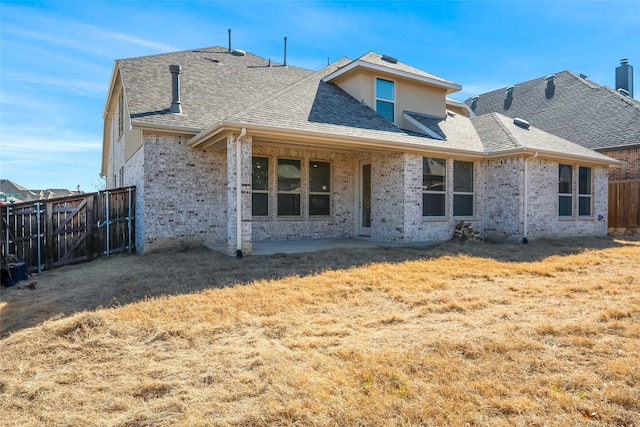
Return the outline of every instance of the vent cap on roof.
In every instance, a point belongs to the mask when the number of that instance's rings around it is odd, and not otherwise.
[[[508,93],[512,93],[515,87],[516,86],[509,86],[508,88],[507,86],[505,93],[510,94]]]
[[[629,91],[626,90],[621,88],[618,88],[617,91],[622,95],[628,97],[630,97],[630,95]]]
[[[394,57],[384,54],[383,54],[381,58],[382,59],[387,62],[395,64],[399,61]]]
[[[550,82],[551,81],[552,83],[555,77],[555,75],[549,75],[544,78],[544,79],[546,82]]]
[[[247,53],[243,50],[237,49],[231,49],[230,54],[236,56],[245,56],[246,54]]]
[[[530,125],[531,124],[527,121],[523,119],[519,118],[514,118],[514,124],[525,129],[529,129]]]

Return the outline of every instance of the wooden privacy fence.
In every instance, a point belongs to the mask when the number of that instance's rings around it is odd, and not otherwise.
[[[25,262],[30,271],[49,269],[62,265],[91,260],[95,257],[126,251],[131,252],[135,249],[135,186],[94,193],[88,193],[56,199],[34,201],[2,206],[2,242],[1,253],[4,259],[10,254]]]
[[[640,228],[640,180],[633,180],[631,181],[610,181],[608,195],[609,199],[608,210],[609,210],[608,223],[609,227],[622,228]]]

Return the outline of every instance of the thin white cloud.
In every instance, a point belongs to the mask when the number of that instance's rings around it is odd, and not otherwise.
[[[45,157],[51,153],[67,153],[100,152],[102,148],[102,142],[91,137],[84,137],[70,134],[63,138],[58,135],[52,138],[44,136],[36,136],[29,134],[34,129],[22,129],[24,135],[13,133],[7,134],[3,131],[1,146],[3,162],[7,159],[13,156],[22,156],[26,154],[36,157],[41,156]]]

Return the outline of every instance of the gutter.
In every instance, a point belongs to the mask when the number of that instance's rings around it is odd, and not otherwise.
[[[536,151],[533,156],[524,159],[524,208],[523,241],[522,239],[523,244],[528,244],[528,189],[529,185],[528,172],[528,160],[534,159],[538,157],[538,152]]]
[[[236,255],[238,258],[242,258],[242,231],[241,227],[242,223],[242,210],[241,187],[241,140],[246,134],[246,128],[243,127],[239,135],[236,139],[236,217]]]

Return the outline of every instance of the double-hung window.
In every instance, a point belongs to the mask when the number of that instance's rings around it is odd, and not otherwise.
[[[309,164],[309,216],[326,216],[330,215],[330,184],[331,180],[330,171],[330,162],[310,161]]]
[[[395,85],[393,81],[377,78],[376,81],[376,112],[390,122],[395,123],[395,116],[394,112],[395,108]]]
[[[591,216],[592,196],[592,185],[591,168],[585,167],[579,167],[578,174],[578,216]]]
[[[293,159],[278,159],[277,165],[278,169],[277,202],[278,216],[301,216],[300,206],[301,194],[301,161]]]
[[[445,216],[446,196],[446,160],[442,159],[427,157],[423,157],[423,216],[430,217],[441,217]]]
[[[269,216],[269,159],[264,157],[252,157],[252,216]]]
[[[454,190],[453,211],[454,216],[473,216],[474,194],[474,173],[473,162],[458,161],[454,161],[454,167],[453,172],[454,176],[453,181]]]
[[[573,200],[572,196],[573,192],[573,169],[571,165],[559,164],[559,184],[558,188],[559,196],[559,216],[572,216],[572,208]]]

